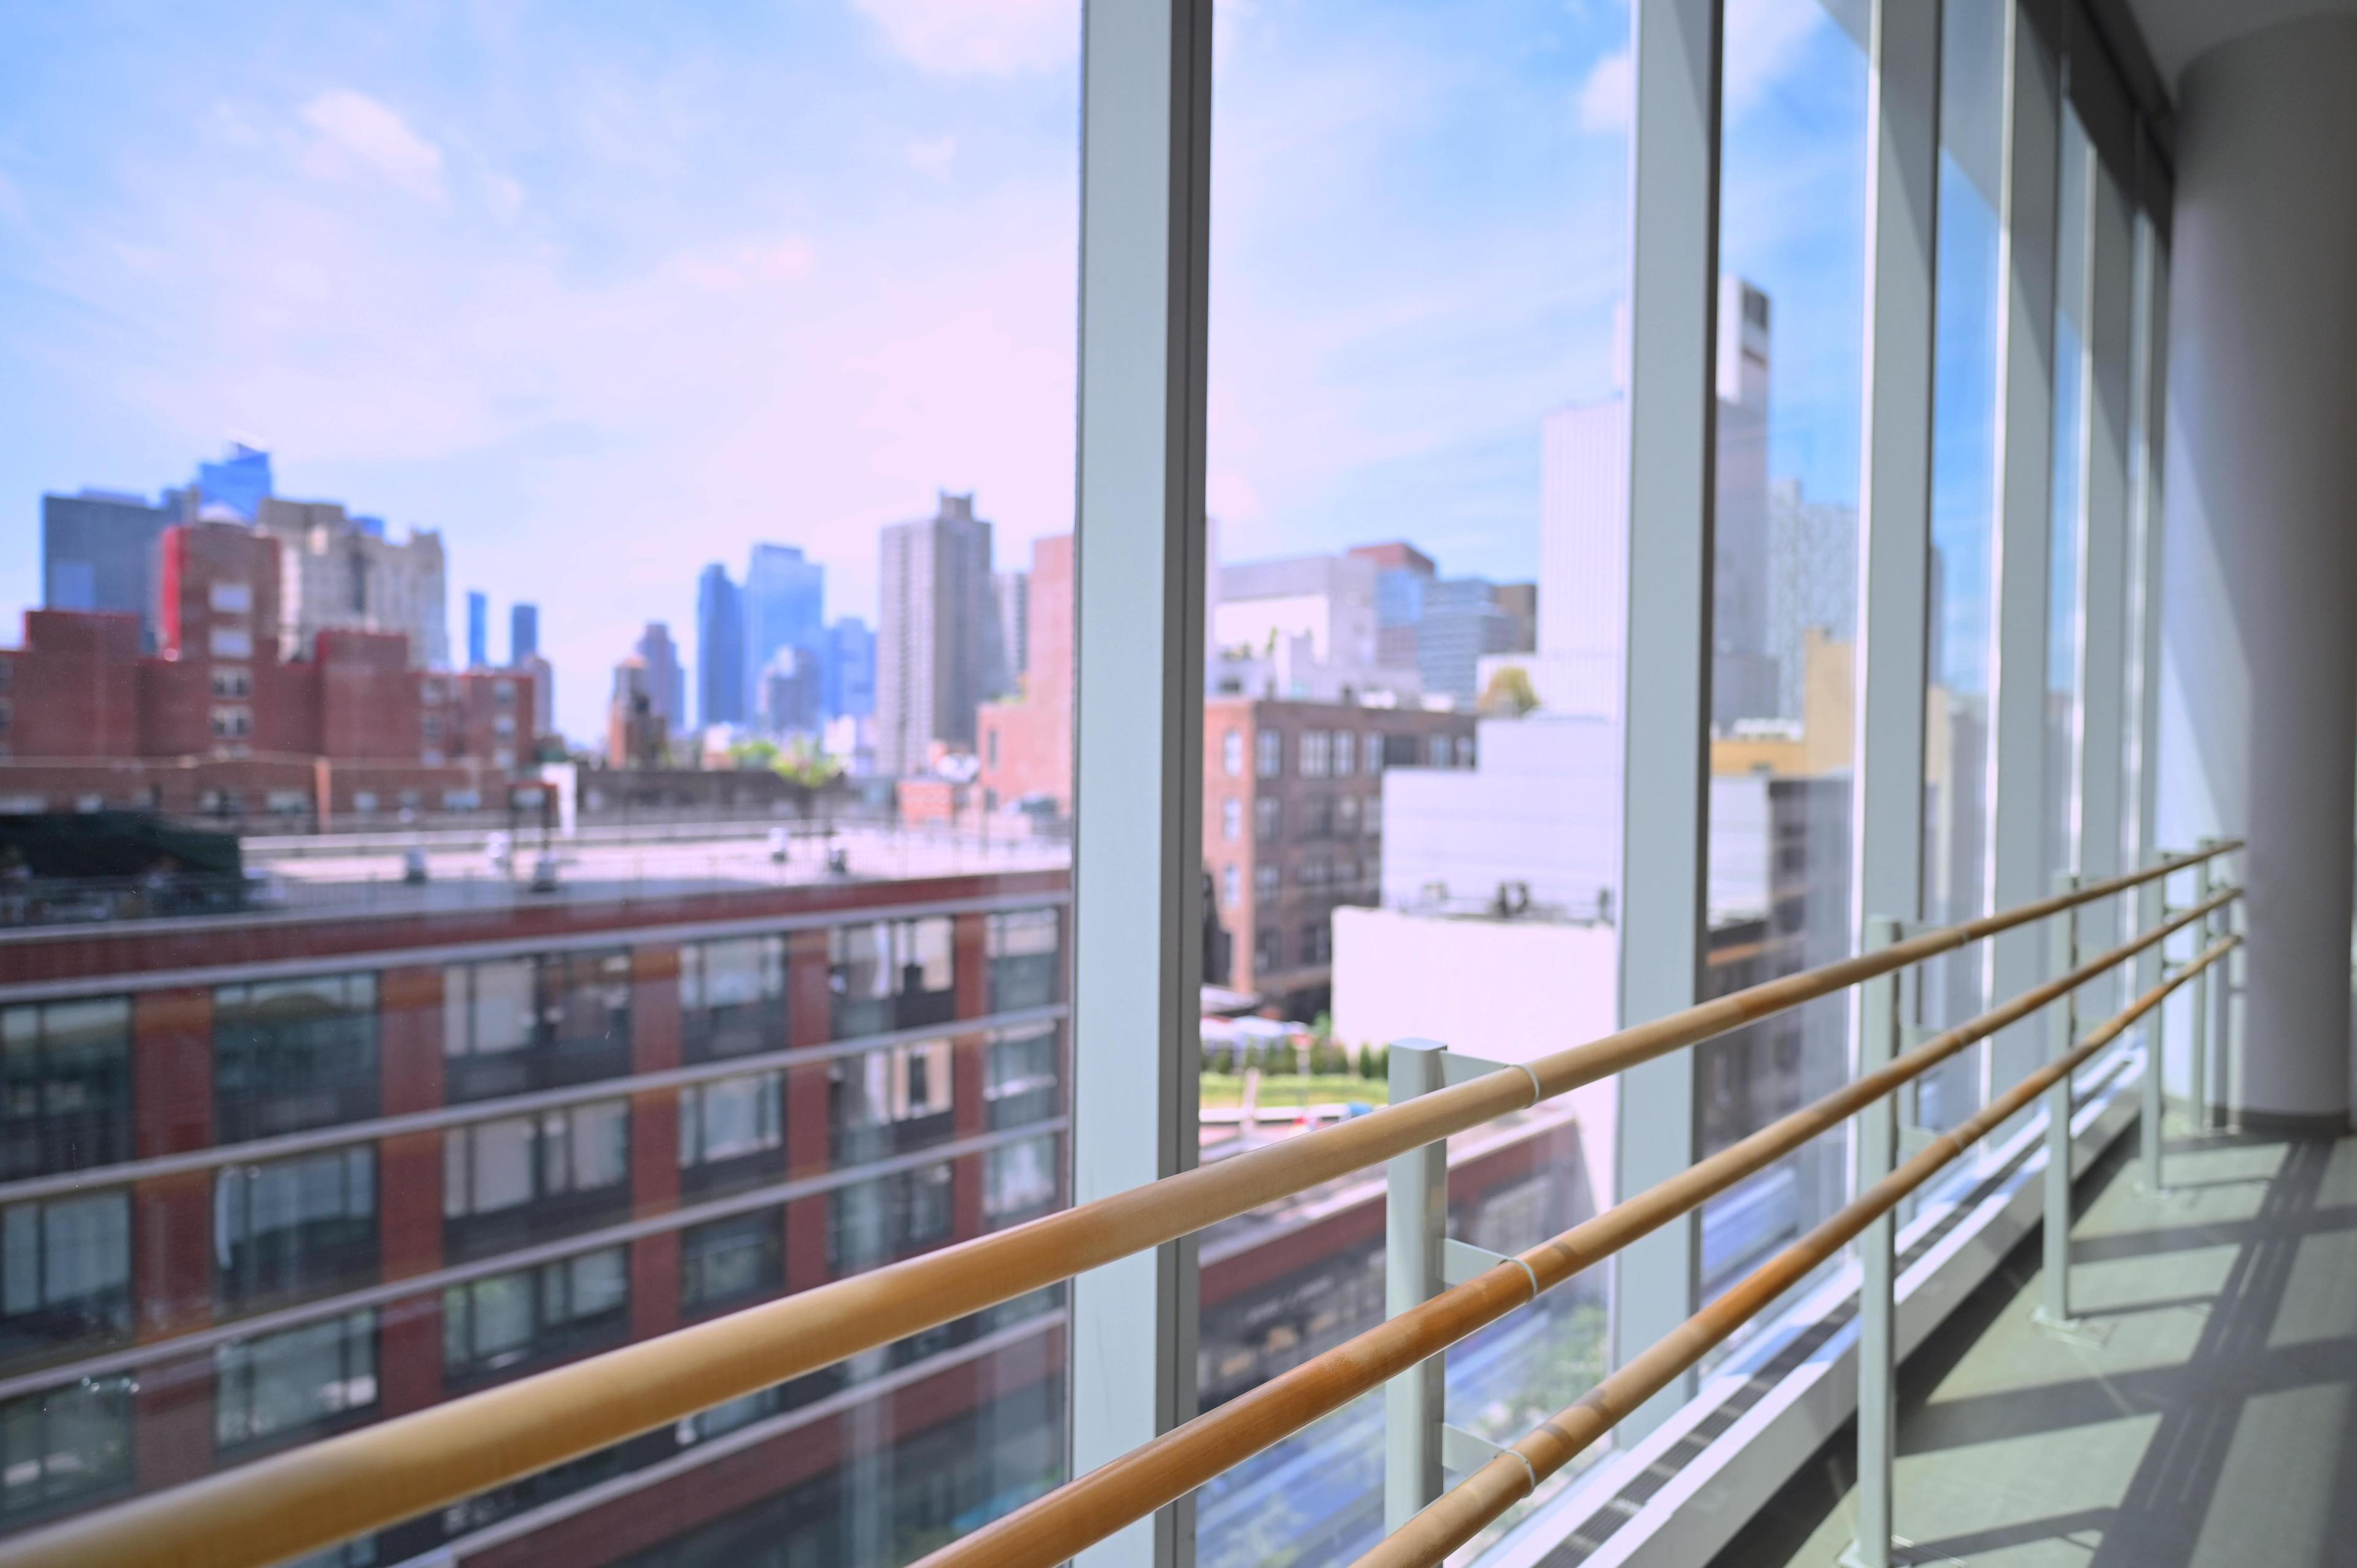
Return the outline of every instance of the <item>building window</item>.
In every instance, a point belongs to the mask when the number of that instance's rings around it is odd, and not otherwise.
[[[1332,755],[1332,741],[1329,732],[1311,730],[1303,732],[1299,741],[1298,771],[1302,778],[1323,778],[1329,776]]]
[[[1256,734],[1256,772],[1262,779],[1281,777],[1283,763],[1283,736],[1281,732],[1265,729]]]
[[[133,1478],[131,1434],[133,1384],[129,1377],[109,1377],[32,1393],[0,1405],[0,1522],[12,1529],[38,1516],[130,1487]]]
[[[242,615],[251,613],[253,600],[251,585],[245,581],[220,580],[209,585],[208,599],[210,611],[219,614]]]
[[[449,1098],[460,1101],[619,1076],[629,1071],[631,1032],[631,962],[627,950],[610,950],[450,966],[445,972],[445,1048]]]
[[[1380,834],[1382,824],[1382,798],[1379,794],[1365,797],[1361,816],[1361,825],[1364,834],[1372,838]]]
[[[251,709],[240,706],[214,706],[210,711],[210,732],[215,739],[236,739],[249,736],[252,725]]]
[[[1255,868],[1255,890],[1257,897],[1263,899],[1273,897],[1279,890],[1281,884],[1281,875],[1279,867],[1271,864],[1263,864]]]
[[[1456,766],[1461,768],[1473,768],[1476,765],[1476,741],[1474,736],[1458,736],[1455,745]]]
[[[782,1289],[781,1210],[773,1208],[688,1228],[682,1234],[682,1311],[700,1312],[759,1298]]]
[[[216,666],[210,671],[210,687],[212,697],[241,699],[250,697],[252,691],[252,678],[249,669],[236,666]]]
[[[1221,899],[1222,908],[1232,908],[1240,902],[1241,889],[1240,866],[1232,863],[1222,866],[1221,880]]]
[[[990,915],[985,918],[985,947],[990,993],[987,1005],[994,1013],[1051,1004],[1060,996],[1060,922],[1058,910],[1046,908]]]
[[[843,1039],[947,1022],[955,1015],[953,925],[949,916],[908,920],[866,922],[829,929],[829,972],[834,1038]]]
[[[366,1145],[264,1164],[226,1167],[216,1174],[214,1227],[218,1297],[228,1305],[246,1305],[260,1301],[311,1294],[355,1282],[374,1271],[377,1258],[377,1208],[374,1149]]]
[[[427,705],[438,704],[443,701],[444,692],[442,683],[438,679],[429,678],[422,682],[420,691],[421,702]]]
[[[1282,802],[1275,797],[1262,796],[1254,800],[1256,837],[1264,842],[1274,842],[1280,836],[1282,822]]]
[[[208,644],[210,657],[217,660],[248,660],[253,657],[253,639],[247,628],[232,627],[214,627],[210,629]]]
[[[1346,838],[1355,836],[1359,829],[1359,816],[1360,809],[1358,798],[1351,794],[1338,797],[1333,805],[1335,815],[1335,831],[1340,836]]]
[[[516,698],[515,683],[510,680],[502,679],[493,682],[493,693],[496,705],[501,708],[511,708],[514,705]]]
[[[1024,1140],[990,1150],[985,1159],[984,1217],[993,1228],[1017,1222],[1055,1206],[1058,1197],[1057,1140],[1052,1134]]]
[[[947,1040],[933,1040],[869,1051],[828,1064],[830,1120],[835,1164],[909,1151],[947,1138],[953,1131],[952,1047]]]
[[[523,1244],[557,1226],[602,1216],[627,1204],[629,1193],[629,1109],[626,1101],[613,1101],[451,1129],[444,1134],[444,1215],[452,1224],[452,1250],[479,1256],[497,1247]]]
[[[766,935],[688,944],[681,948],[680,994],[683,1013],[683,1053],[689,1061],[702,1061],[785,1047],[787,1042],[785,938]]]
[[[986,1048],[984,1091],[988,1126],[993,1130],[1027,1124],[1054,1115],[1060,1078],[1059,1030],[1049,1025],[1028,1029],[1002,1031],[993,1036]]]
[[[0,1009],[0,1174],[16,1178],[112,1163],[132,1157],[134,1128],[131,1058],[131,1005],[125,997],[57,1002]]]
[[[625,1248],[617,1246],[447,1289],[442,1296],[445,1379],[486,1375],[607,1340],[618,1340],[627,1334],[628,1276]]]
[[[221,1140],[237,1141],[373,1116],[381,1105],[378,999],[375,975],[361,972],[219,987],[213,993],[216,1111]]]
[[[1222,734],[1222,753],[1223,772],[1228,777],[1233,778],[1242,776],[1243,746],[1242,731],[1231,726]]]
[[[495,736],[504,738],[512,736],[515,732],[515,722],[512,714],[500,714],[494,715],[493,729]]]
[[[1259,932],[1256,937],[1254,950],[1254,965],[1256,973],[1263,973],[1275,970],[1280,961],[1280,942],[1276,931],[1271,929]]]
[[[1303,927],[1300,933],[1299,954],[1302,964],[1321,964],[1330,961],[1330,928],[1323,921]]]
[[[952,1168],[946,1163],[898,1173],[835,1190],[831,1196],[829,1267],[841,1273],[876,1265],[909,1251],[946,1239],[952,1225]]]
[[[422,734],[428,742],[438,741],[443,733],[441,714],[430,712],[423,714],[421,721]]]
[[[217,1446],[225,1450],[313,1427],[372,1406],[378,1402],[375,1312],[363,1311],[250,1340],[234,1341],[215,1349]]]
[[[679,1101],[679,1165],[683,1171],[782,1148],[782,1075],[774,1072],[688,1086],[681,1089]]]
[[[1242,835],[1242,803],[1239,798],[1231,796],[1223,799],[1222,805],[1222,835],[1224,842],[1235,843]]]
[[[118,1191],[16,1204],[0,1212],[0,1356],[17,1357],[79,1341],[127,1336],[133,1327],[128,1194]]]
[[[1355,732],[1341,730],[1334,733],[1332,738],[1332,774],[1339,778],[1350,778],[1356,769]]]
[[[1449,737],[1444,735],[1434,735],[1427,738],[1427,760],[1429,767],[1445,768],[1450,765],[1451,754],[1451,742]]]
[[[1364,736],[1361,756],[1363,769],[1368,776],[1374,776],[1380,773],[1383,765],[1383,738],[1378,732],[1367,732]]]

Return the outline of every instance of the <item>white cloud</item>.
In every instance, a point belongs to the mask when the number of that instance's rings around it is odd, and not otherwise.
[[[440,149],[414,131],[398,113],[374,99],[351,90],[335,90],[318,95],[300,110],[299,118],[317,134],[303,161],[307,171],[323,177],[341,178],[357,170],[369,171],[413,195],[428,199],[441,199],[443,156]]]
[[[1724,64],[1726,109],[1731,118],[1752,108],[1786,73],[1799,49],[1815,29],[1829,21],[1821,0],[1727,0]]]
[[[719,249],[680,255],[673,263],[674,272],[687,282],[705,290],[737,289],[756,285],[791,282],[808,276],[815,264],[815,248],[805,239],[794,236],[772,241],[750,242]]]
[[[905,150],[905,156],[910,166],[919,172],[937,179],[946,179],[956,156],[959,142],[954,134],[946,134],[933,138],[910,140]]]
[[[1602,58],[1583,84],[1578,94],[1578,120],[1582,130],[1593,133],[1625,133],[1630,126],[1632,108],[1632,74],[1631,55],[1624,49]]]
[[[1730,119],[1752,108],[1783,76],[1813,29],[1826,19],[1821,0],[1728,0],[1726,14],[1723,95]],[[1577,109],[1581,130],[1594,133],[1627,133],[1633,111],[1633,72],[1631,53],[1623,48],[1602,58],[1579,89]]]
[[[856,0],[859,9],[877,24],[894,49],[923,70],[944,74],[1003,74],[1057,67],[1075,58],[1080,44],[1080,16],[1077,0]]]

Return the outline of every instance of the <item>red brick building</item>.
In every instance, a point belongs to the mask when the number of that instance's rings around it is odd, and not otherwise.
[[[1313,1019],[1330,1001],[1332,910],[1340,905],[1374,905],[1380,897],[1383,771],[1398,766],[1471,768],[1476,716],[1454,712],[1216,696],[1206,703],[1203,854],[1217,937],[1204,964],[1207,981],[1261,995],[1297,1020]]]
[[[176,811],[366,811],[380,799],[438,810],[489,794],[534,754],[533,677],[527,672],[413,671],[403,634],[323,629],[302,659],[279,658],[280,553],[269,540],[232,523],[203,522],[169,528],[160,541],[156,656],[141,655],[136,616],[48,610],[27,612],[22,647],[0,650],[0,796],[14,809],[59,809],[97,804]]]

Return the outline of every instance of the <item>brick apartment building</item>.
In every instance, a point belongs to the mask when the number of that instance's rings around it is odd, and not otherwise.
[[[1383,772],[1393,767],[1471,768],[1477,719],[1468,713],[1218,696],[1206,703],[1204,856],[1217,930],[1205,963],[1207,981],[1261,995],[1289,1017],[1308,1020],[1329,1006],[1331,981],[1331,914],[1338,905],[1375,905],[1380,897]]]
[[[280,658],[281,550],[268,538],[230,522],[200,522],[167,528],[158,544],[156,654],[142,655],[140,618],[124,613],[28,610],[21,648],[0,650],[0,799],[15,811],[134,807],[192,815],[303,814],[320,818],[396,808],[448,809],[489,800],[535,754],[533,680],[529,672],[414,671],[404,634],[333,628],[317,631],[305,659]]]
[[[15,1080],[43,1088],[0,1116],[0,1215],[10,1240],[0,1314],[0,1533],[162,1487],[1030,1218],[1062,1200],[1062,871],[708,892],[658,909],[591,898],[414,917],[247,917],[143,930],[137,923],[0,937],[11,982],[0,1002]],[[1054,1298],[1022,1300],[388,1530],[317,1561],[348,1568],[443,1550],[474,1563],[619,1563],[752,1505],[781,1507],[795,1561],[847,1561],[853,1515],[910,1540],[1000,1496],[1034,1491],[1061,1466],[1061,1311]],[[882,1518],[859,1513],[882,1484]]]

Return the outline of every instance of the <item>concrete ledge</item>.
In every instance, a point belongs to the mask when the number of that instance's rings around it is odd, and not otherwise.
[[[1632,1448],[1613,1453],[1480,1558],[1480,1568],[1695,1568],[1713,1558],[1856,1411],[1858,1271],[1853,1262],[1813,1288],[1713,1372],[1695,1399]],[[1899,1355],[1910,1355],[2041,1220],[2045,1161],[2043,1112],[1951,1175],[1900,1231]],[[2073,1176],[2083,1174],[2135,1122],[2144,1062],[2141,1043],[2130,1043],[2080,1076],[2082,1102],[2073,1116]]]

